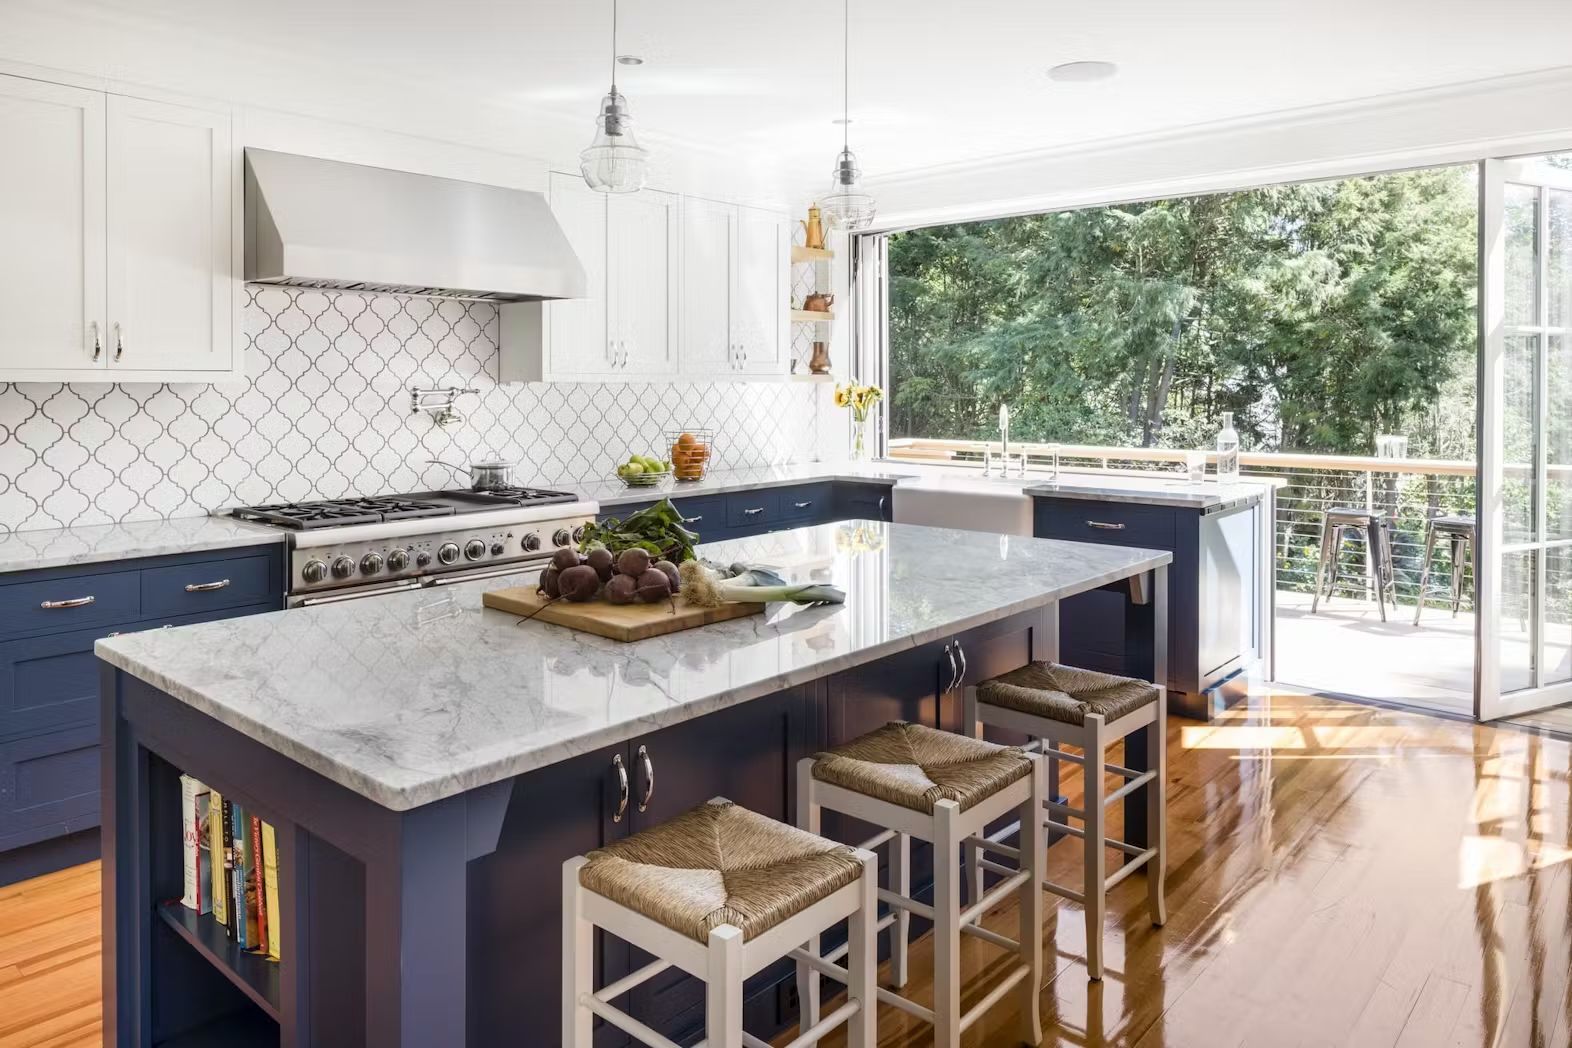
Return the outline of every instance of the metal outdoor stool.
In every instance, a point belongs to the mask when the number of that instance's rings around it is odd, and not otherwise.
[[[1449,593],[1452,616],[1458,615],[1463,592],[1463,571],[1465,563],[1463,552],[1466,545],[1471,554],[1477,543],[1477,519],[1471,515],[1434,516],[1427,521],[1425,546],[1420,574],[1414,621],[1417,627],[1425,601],[1428,578],[1438,538],[1445,537],[1450,541],[1451,563]]]
[[[807,1045],[844,1023],[850,1048],[875,1048],[876,913],[877,859],[873,854],[833,842],[716,798],[658,826],[567,861],[563,869],[563,952],[562,1045],[566,1048],[593,1048],[592,1020],[597,1016],[651,1048],[676,1048],[675,1043],[609,1002],[673,966],[706,982],[706,1048],[758,1048],[768,1043],[742,1030],[743,981],[794,950],[802,942],[850,918],[845,978],[849,998],[830,1014],[809,1024],[791,1045]],[[601,928],[655,956],[655,961],[604,987],[594,987],[594,929]]]
[[[1395,578],[1390,550],[1391,523],[1385,514],[1378,511],[1349,507],[1335,507],[1327,510],[1324,517],[1319,558],[1315,579],[1315,592],[1310,613],[1316,613],[1322,594],[1322,579],[1326,579],[1325,596],[1329,602],[1339,580],[1338,559],[1345,533],[1356,530],[1364,535],[1367,573],[1374,590],[1382,623],[1387,620],[1385,600],[1390,597],[1395,611],[1397,606]]]

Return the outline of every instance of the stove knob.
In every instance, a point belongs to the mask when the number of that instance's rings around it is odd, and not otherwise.
[[[567,546],[571,544],[572,538],[568,529],[561,528],[556,530],[553,536],[553,541],[556,546]]]
[[[486,554],[487,546],[483,540],[477,539],[471,539],[466,544],[464,552],[467,560],[478,560]]]
[[[425,568],[431,563],[431,555],[429,551],[423,550],[416,553],[415,562],[417,568]]]
[[[378,574],[383,570],[384,559],[380,554],[373,552],[367,554],[361,559],[360,566],[361,573],[368,576]]]
[[[539,550],[541,544],[541,540],[539,534],[535,532],[530,532],[523,537],[521,545],[523,550],[527,552],[531,552]]]
[[[492,544],[490,548],[490,552],[492,556],[501,556],[505,551],[505,546],[503,542],[497,541]]]
[[[408,550],[396,549],[389,553],[387,560],[389,571],[400,572],[408,568],[410,561]]]
[[[460,553],[460,548],[454,543],[448,542],[442,544],[439,548],[437,554],[438,558],[443,564],[450,565],[454,563],[459,559]]]
[[[332,575],[338,579],[349,579],[355,572],[355,562],[347,556],[339,556],[333,560],[331,568]]]
[[[314,559],[308,561],[302,568],[302,577],[307,584],[316,584],[322,582],[327,578],[328,570],[327,565],[322,561]]]
[[[574,542],[579,542],[583,539],[585,531],[585,527],[581,525],[574,528],[572,532],[572,537]]]

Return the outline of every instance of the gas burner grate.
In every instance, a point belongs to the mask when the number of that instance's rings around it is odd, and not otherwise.
[[[520,505],[542,505],[578,501],[579,496],[568,492],[522,487],[491,488],[483,492],[465,492],[460,494],[482,495]]]
[[[304,530],[405,519],[455,515],[455,507],[429,501],[396,497],[372,497],[355,499],[327,500],[303,503],[266,505],[240,508],[233,511],[233,515],[240,519],[298,530]]]

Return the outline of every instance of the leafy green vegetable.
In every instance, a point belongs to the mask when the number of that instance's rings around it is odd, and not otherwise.
[[[621,520],[610,518],[586,526],[580,548],[584,552],[602,545],[616,555],[629,548],[642,548],[656,559],[664,558],[678,564],[695,557],[693,548],[701,536],[683,527],[683,518],[669,499],[662,499],[659,503],[636,512]]]

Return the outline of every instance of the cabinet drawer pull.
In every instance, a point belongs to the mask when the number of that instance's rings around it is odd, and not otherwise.
[[[952,644],[946,644],[944,652],[948,659],[950,672],[950,679],[943,691],[947,693],[953,690],[958,680],[959,676],[955,652]]]
[[[1090,527],[1103,530],[1124,530],[1126,526],[1124,523],[1111,523],[1091,520],[1087,520],[1086,524]]]
[[[92,361],[95,362],[99,360],[102,352],[102,342],[100,336],[99,323],[95,320],[90,323],[93,339],[93,348]]]
[[[647,811],[649,804],[652,799],[655,787],[655,782],[652,762],[646,747],[641,744],[638,753],[642,766],[645,785],[638,809],[641,814]]]
[[[701,523],[703,519],[703,515],[694,515],[696,516],[682,518],[682,524],[696,524]]]
[[[744,510],[743,512],[745,516],[755,516],[764,512],[764,507],[757,507],[755,508],[749,508]]]
[[[956,682],[958,684],[964,682],[967,672],[967,662],[963,645],[958,639],[955,643],[955,649],[956,653],[959,657],[959,670]]]
[[[812,500],[807,500],[801,501],[794,502],[794,507],[800,510],[809,508],[813,504]]]
[[[48,600],[41,602],[41,609],[66,609],[82,607],[95,603],[97,597],[91,595],[83,597],[59,600]]]
[[[619,789],[619,803],[613,817],[614,822],[620,823],[626,813],[629,801],[630,793],[627,772],[620,754],[614,754],[612,763],[617,773]]]
[[[193,593],[209,592],[223,589],[230,585],[230,580],[226,578],[212,582],[197,584],[188,584],[184,587],[186,592]]]
[[[115,349],[114,359],[117,363],[121,358],[124,350],[124,344],[123,335],[120,323],[117,321],[114,325]]]

